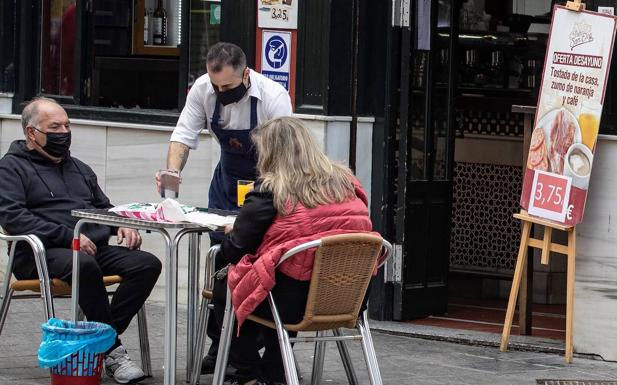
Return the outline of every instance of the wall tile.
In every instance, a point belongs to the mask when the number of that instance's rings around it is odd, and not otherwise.
[[[617,190],[617,174],[614,169],[617,162],[617,141],[607,140],[599,140],[595,155],[584,221],[577,228],[576,282],[574,296],[574,347],[576,352],[600,354],[606,360],[617,361],[617,351],[614,346],[617,339],[617,330],[615,322],[617,318],[617,202],[615,194]]]

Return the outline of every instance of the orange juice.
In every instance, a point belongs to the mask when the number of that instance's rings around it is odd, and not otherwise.
[[[242,207],[244,203],[247,194],[253,189],[254,183],[253,181],[238,180],[237,185],[237,206]]]
[[[592,152],[598,135],[600,120],[598,116],[592,113],[583,112],[579,115],[578,119],[582,137],[582,141]]]

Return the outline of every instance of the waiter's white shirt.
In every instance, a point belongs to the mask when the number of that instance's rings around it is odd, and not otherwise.
[[[250,69],[250,86],[245,96],[239,101],[226,106],[220,105],[220,128],[225,129],[231,129],[248,130],[250,125],[251,96],[257,97],[257,124],[270,119],[283,116],[291,116],[292,110],[290,96],[283,86]],[[211,129],[210,125],[212,116],[214,112],[217,97],[208,75],[206,74],[197,79],[188,94],[185,106],[182,111],[176,126],[171,136],[170,141],[183,143],[192,149],[196,149],[199,143],[198,135],[203,128]]]

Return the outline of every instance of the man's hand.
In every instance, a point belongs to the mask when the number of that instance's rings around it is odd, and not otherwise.
[[[233,231],[233,225],[226,225],[224,229],[224,233],[227,234],[228,234]]]
[[[134,229],[124,228],[119,228],[117,234],[117,239],[118,245],[122,244],[125,240],[125,246],[131,250],[139,248],[142,242],[142,239],[138,231]]]
[[[80,234],[80,251],[94,257],[95,256],[97,252],[97,248],[95,244],[86,236],[84,234]]]

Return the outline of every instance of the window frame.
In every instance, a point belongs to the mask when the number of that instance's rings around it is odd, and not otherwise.
[[[36,96],[43,96],[55,99],[65,108],[72,118],[118,122],[174,126],[186,101],[188,82],[188,70],[190,18],[190,1],[182,1],[181,20],[183,26],[181,39],[178,74],[178,112],[153,109],[144,109],[140,110],[84,105],[88,98],[84,91],[91,84],[93,64],[89,58],[93,56],[93,0],[77,1],[77,9],[74,76],[75,82],[73,95],[69,96],[41,93],[42,45],[42,31],[43,0],[23,0],[19,2],[18,25],[31,27],[19,28],[19,45],[17,49],[18,68],[30,68],[30,71],[19,71],[16,77],[16,85],[13,100],[13,113],[18,114],[22,112],[24,102]],[[38,47],[32,51],[21,47]]]
[[[17,4],[16,0],[10,0],[0,4],[0,21],[3,23],[0,26],[0,93],[15,93],[15,73],[16,69],[15,56],[17,44],[16,24]],[[5,64],[8,64],[12,62],[14,67],[12,84],[5,88],[4,86],[7,82],[4,71],[6,69]]]

